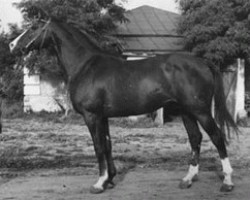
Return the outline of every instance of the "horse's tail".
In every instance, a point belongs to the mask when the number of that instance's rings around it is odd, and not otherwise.
[[[226,106],[226,99],[224,91],[223,82],[222,77],[219,71],[220,70],[212,70],[214,71],[215,85],[214,95],[215,113],[215,118],[217,122],[220,127],[226,141],[226,131],[229,138],[230,136],[230,127],[233,128],[234,131],[237,135],[239,131],[239,130],[236,123],[234,121]]]

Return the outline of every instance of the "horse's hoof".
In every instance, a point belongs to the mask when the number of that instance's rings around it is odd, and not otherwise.
[[[192,185],[193,184],[189,181],[184,181],[182,180],[179,185],[179,188],[182,189],[186,189],[191,187]]]
[[[95,194],[99,194],[105,191],[104,190],[103,188],[97,188],[93,186],[91,186],[90,189],[90,193]]]
[[[221,192],[230,192],[234,189],[234,185],[231,185],[223,184],[220,189]]]
[[[113,181],[109,181],[107,184],[107,189],[112,189],[116,186],[115,185]]]

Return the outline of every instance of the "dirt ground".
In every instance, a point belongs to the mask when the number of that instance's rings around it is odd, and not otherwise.
[[[89,194],[89,187],[96,181],[98,173],[92,142],[85,124],[48,121],[36,119],[16,119],[14,120],[4,120],[4,132],[0,137],[0,200],[79,200],[117,199],[122,200],[175,200],[190,199],[195,200],[236,199],[249,200],[250,196],[250,127],[240,128],[241,132],[238,140],[235,136],[230,142],[228,149],[231,161],[234,168],[234,174],[235,190],[230,193],[223,193],[219,191],[222,181],[221,167],[217,152],[205,134],[203,139],[201,157],[199,180],[189,189],[181,190],[178,186],[180,180],[188,170],[188,160],[190,153],[190,148],[185,130],[181,122],[177,120],[160,127],[141,128],[128,126],[124,128],[111,124],[111,133],[113,144],[113,152],[118,174],[115,179],[116,187],[98,195]]]

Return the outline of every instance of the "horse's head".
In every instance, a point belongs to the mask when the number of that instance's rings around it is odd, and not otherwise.
[[[40,48],[44,46],[47,42],[48,43],[49,36],[49,32],[48,28],[51,21],[51,20],[46,21],[42,20],[39,20],[38,22],[32,25],[15,39],[9,44],[10,50],[12,52],[20,51],[24,52],[28,52],[34,49]]]

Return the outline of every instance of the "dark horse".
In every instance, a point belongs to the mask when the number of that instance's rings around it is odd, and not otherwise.
[[[221,190],[224,191],[231,191],[234,185],[231,179],[231,175],[233,171],[229,161],[225,145],[225,140],[224,127],[230,126],[237,129],[226,107],[221,76],[219,72],[212,67],[205,64],[201,59],[185,54],[172,54],[160,55],[147,59],[135,61],[127,61],[104,52],[98,46],[89,36],[89,35],[78,30],[69,24],[61,22],[51,17],[48,21],[41,21],[40,24],[30,28],[9,44],[11,51],[29,51],[33,49],[50,47],[56,55],[61,66],[67,75],[71,100],[75,110],[83,116],[93,139],[94,147],[99,166],[99,179],[91,188],[91,192],[96,193],[102,192],[109,186],[113,186],[113,179],[116,174],[116,169],[113,161],[111,141],[109,130],[108,118],[149,113],[161,107],[165,107],[170,103],[177,103],[181,108],[183,121],[188,134],[192,149],[192,155],[188,173],[182,180],[180,184],[180,188],[187,188],[191,186],[193,180],[198,173],[200,148],[202,136],[197,123],[198,121],[210,137],[217,149],[222,163],[223,172],[225,176]],[[213,96],[215,100],[215,105],[219,127],[217,125],[211,114],[211,104]]]

